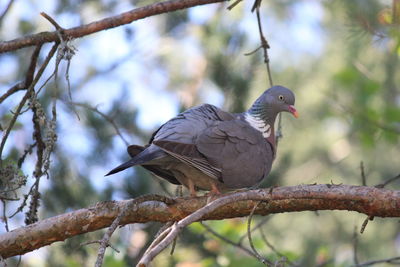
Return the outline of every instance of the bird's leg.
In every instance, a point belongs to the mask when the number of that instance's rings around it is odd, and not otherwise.
[[[216,184],[214,182],[210,182],[211,189],[210,194],[213,195],[220,195],[221,193],[218,188]]]
[[[190,194],[191,197],[197,197],[197,193],[195,189],[195,186],[192,180],[191,179],[187,179],[187,184]]]
[[[211,189],[209,193],[206,194],[207,198],[207,202],[206,202],[207,204],[213,201],[218,198],[219,195],[221,195],[221,193],[216,184],[217,183],[215,183],[211,181],[210,184]]]

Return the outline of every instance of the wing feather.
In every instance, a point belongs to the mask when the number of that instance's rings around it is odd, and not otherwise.
[[[210,177],[221,181],[221,169],[211,165],[197,150],[196,146],[192,144],[187,144],[175,142],[167,141],[154,141],[153,143],[165,152],[175,158],[201,171]]]
[[[258,184],[270,171],[273,159],[271,147],[266,140],[262,137],[261,133],[255,130],[242,121],[234,120],[221,122],[206,130],[196,141],[196,146],[199,152],[214,166],[216,166],[222,170],[222,180],[228,187],[235,188],[251,187]],[[221,136],[221,132],[224,133],[224,137]]]

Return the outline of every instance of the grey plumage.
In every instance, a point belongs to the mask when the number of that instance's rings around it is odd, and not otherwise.
[[[287,88],[280,86],[274,86],[266,91],[258,98],[247,112],[236,114],[226,112],[212,105],[206,104],[192,108],[174,117],[159,128],[152,136],[147,146],[143,147],[135,145],[128,147],[128,152],[132,159],[112,170],[107,175],[113,174],[135,165],[140,165],[155,174],[175,184],[182,184],[189,188],[191,194],[195,195],[195,189],[211,190],[215,193],[231,189],[246,188],[257,186],[269,173],[275,156],[275,147],[274,124],[277,114],[282,111],[290,112],[297,117],[297,112],[293,107],[295,100],[294,94]]]

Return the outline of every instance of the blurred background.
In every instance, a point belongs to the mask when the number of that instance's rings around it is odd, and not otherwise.
[[[243,112],[269,85],[261,51],[248,56],[260,44],[256,16],[250,11],[254,1],[244,0],[231,10],[226,10],[229,3],[208,5],[157,16],[91,35],[72,41],[77,53],[71,60],[69,75],[73,106],[69,99],[65,74],[67,65],[64,61],[60,66],[57,84],[59,91],[57,131],[58,141],[51,159],[50,178],[43,177],[40,184],[41,199],[39,210],[39,220],[92,205],[99,201],[127,199],[150,193],[175,195],[175,187],[154,177],[139,167],[108,177],[103,177],[109,170],[129,158],[126,152],[126,144],[145,144],[153,132],[164,122],[187,108],[204,103],[209,103],[233,112]],[[274,84],[290,87],[296,93],[296,107],[301,116],[297,120],[287,114],[283,114],[283,134],[272,172],[261,187],[322,183],[361,185],[360,162],[364,164],[367,185],[374,186],[400,173],[400,2],[396,0],[272,1],[263,0],[261,8],[262,21],[265,35],[271,47],[269,51]],[[354,230],[359,231],[366,216],[345,210],[280,214],[263,217],[255,216],[253,226],[265,219],[263,226],[253,234],[254,244],[262,255],[272,260],[281,258],[280,252],[298,266],[349,266],[354,264]],[[64,28],[74,27],[152,3],[151,1],[105,0],[39,0],[16,0],[0,22],[0,40],[9,40],[33,33],[53,30],[53,26],[38,14],[43,11],[50,15]],[[196,222],[181,233],[173,257],[167,250],[155,259],[154,266],[261,266],[256,259],[214,236],[201,225]],[[19,266],[93,266],[97,255],[97,245],[79,246],[84,242],[101,238],[103,230],[66,240],[24,255]],[[358,262],[399,256],[400,252],[399,219],[375,218],[358,238]],[[160,226],[159,222],[126,226],[115,233],[111,241],[122,253],[107,250],[104,266],[134,266]],[[24,78],[33,48],[27,48],[0,55],[0,94]],[[27,112],[21,115],[6,144],[2,157],[14,164],[32,142],[32,113]],[[246,218],[204,222],[225,237],[237,243],[246,233]],[[4,130],[24,93],[20,91],[0,104],[0,124]],[[34,181],[32,177],[36,157],[34,153],[27,156],[19,174],[27,176],[26,181],[15,193],[22,199]],[[38,99],[47,114],[51,114],[51,91],[56,83],[52,80],[41,92]],[[0,214],[13,215],[21,201],[4,201],[0,208]],[[24,225],[26,208],[7,222],[11,230]],[[53,58],[39,85],[55,71]],[[47,44],[39,57],[42,63],[52,45]],[[399,190],[400,182],[396,181],[386,187]],[[0,12],[4,11],[9,1],[0,1]],[[0,223],[0,233],[6,232],[4,223]],[[249,247],[246,236],[242,241],[243,246]]]

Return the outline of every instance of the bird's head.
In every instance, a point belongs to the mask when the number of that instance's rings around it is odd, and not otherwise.
[[[273,86],[264,92],[256,102],[255,104],[260,108],[260,107],[264,109],[273,116],[276,116],[280,112],[290,112],[296,119],[299,115],[297,111],[294,107],[295,101],[295,96],[293,92],[289,89],[285,87],[281,86]]]

